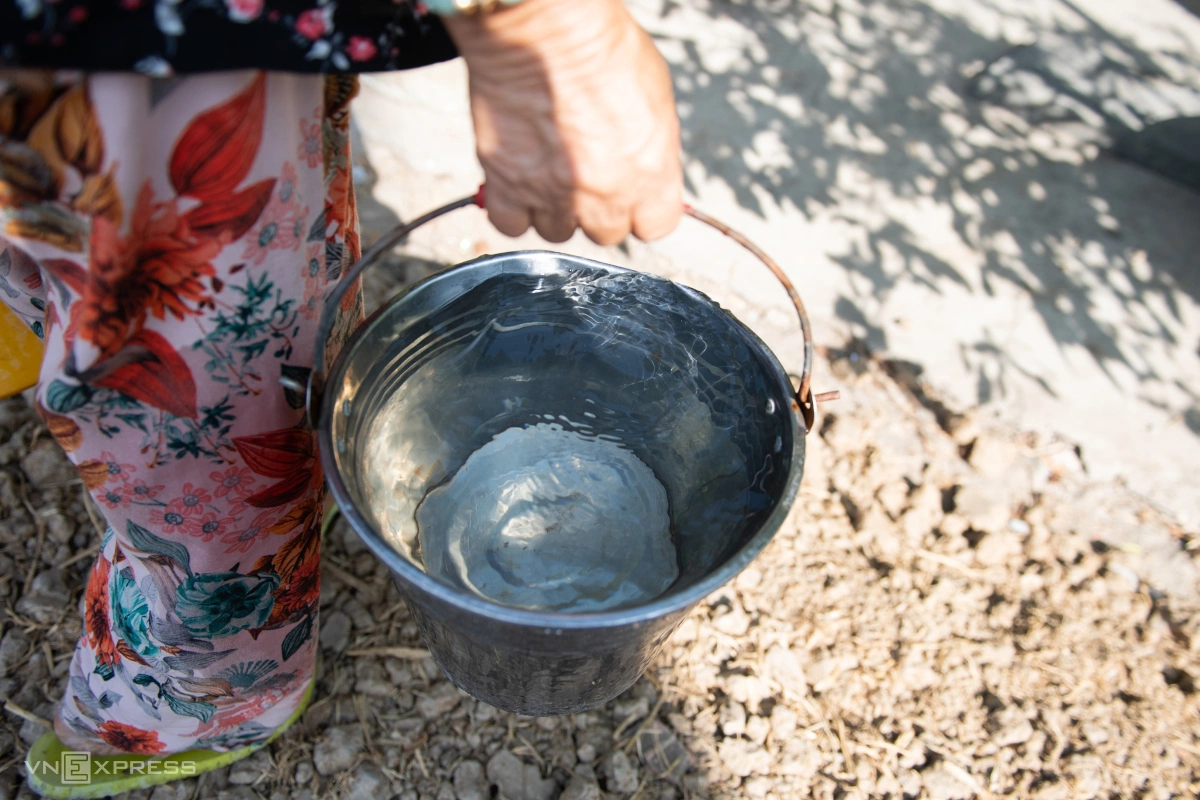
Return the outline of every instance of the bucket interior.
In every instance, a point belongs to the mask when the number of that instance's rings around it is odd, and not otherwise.
[[[557,254],[517,253],[490,257],[434,277],[382,308],[359,333],[334,369],[326,412],[339,480],[360,515],[394,551],[447,586],[506,605],[571,613],[634,607],[687,589],[719,569],[749,542],[794,487],[793,462],[804,456],[782,369],[757,338],[705,296],[664,279]]]

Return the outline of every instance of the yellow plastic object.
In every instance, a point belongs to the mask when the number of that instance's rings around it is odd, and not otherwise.
[[[37,380],[44,349],[43,343],[30,329],[27,324],[4,304],[0,302],[0,399],[16,394],[34,385]]]

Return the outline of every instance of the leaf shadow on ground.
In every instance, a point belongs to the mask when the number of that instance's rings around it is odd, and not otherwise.
[[[847,253],[834,257],[859,288],[839,299],[833,313],[874,349],[887,349],[887,332],[872,320],[872,307],[914,283],[939,293],[954,285],[973,292],[1024,291],[1059,348],[1083,347],[1111,381],[1166,382],[1147,355],[1147,348],[1194,350],[1196,343],[1175,341],[1181,322],[1180,295],[1200,300],[1200,274],[1183,258],[1200,248],[1200,196],[1108,154],[1105,143],[1119,131],[1152,121],[1126,98],[1139,81],[1200,74],[1200,57],[1183,47],[1152,57],[1066,3],[1034,18],[983,1],[943,12],[915,0],[832,0],[806,5],[784,0],[710,1],[699,4],[712,21],[706,39],[672,24],[672,15],[696,7],[665,0],[653,33],[671,63],[682,118],[684,150],[691,164],[730,189],[740,206],[765,218],[768,204],[843,221],[856,233]],[[1034,375],[1005,345],[1005,330],[994,330],[960,348],[962,360],[976,377],[979,402],[1005,396],[1007,378],[1020,371],[1057,397],[1054,375]],[[1012,70],[1042,81],[1017,109],[1010,89],[983,81],[1006,58]],[[1074,66],[1083,83],[1062,83],[1036,63],[1046,52],[1093,55]],[[947,217],[959,242],[950,248],[931,244],[921,231],[925,215]],[[1000,33],[1021,30],[1039,45],[1017,49]],[[1173,384],[1197,401],[1196,389]],[[891,214],[899,199],[907,215]]]

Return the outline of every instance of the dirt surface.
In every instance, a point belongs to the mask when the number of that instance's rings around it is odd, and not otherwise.
[[[381,564],[343,527],[327,543],[322,595],[322,659],[317,699],[297,728],[254,758],[210,775],[136,795],[155,798],[337,797],[418,800],[551,800],[848,797],[1195,797],[1200,790],[1200,643],[1196,540],[1121,485],[1091,482],[1074,446],[987,426],[930,398],[909,364],[881,361],[854,343],[820,357],[821,387],[844,392],[811,439],[804,481],[793,514],[765,553],[732,584],[713,594],[685,621],[646,676],[622,697],[589,714],[537,720],[500,712],[455,690],[425,654],[413,623]],[[98,538],[98,515],[52,440],[20,397],[0,402],[0,697],[7,703],[0,729],[0,798],[27,797],[21,756],[54,712],[80,622],[75,609]]]

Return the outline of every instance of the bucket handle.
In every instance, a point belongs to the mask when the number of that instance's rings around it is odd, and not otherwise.
[[[305,387],[291,377],[280,378],[286,387],[305,394],[311,423],[316,428],[324,385],[324,363],[327,340],[331,332],[336,312],[347,292],[364,270],[397,245],[419,227],[449,212],[472,205],[485,209],[486,193],[483,185],[475,195],[465,197],[437,208],[409,222],[397,226],[377,240],[343,276],[325,302],[320,321],[312,369]],[[810,387],[814,356],[810,322],[802,301],[796,289],[779,265],[760,248],[744,236],[723,223],[685,203],[684,213],[731,238],[761,261],[783,286],[798,316],[804,343],[804,359],[793,401],[793,410],[801,415],[806,433],[811,432],[815,421],[817,401],[837,400],[837,391],[813,395]]]

